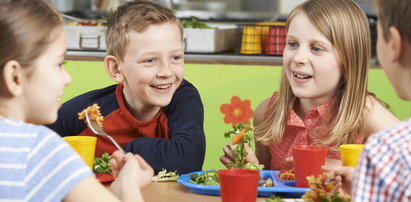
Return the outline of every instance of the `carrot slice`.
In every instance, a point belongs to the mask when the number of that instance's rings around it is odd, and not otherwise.
[[[242,141],[244,136],[248,130],[250,128],[248,127],[243,129],[238,133],[238,134],[233,137],[232,142],[233,145],[237,144]]]

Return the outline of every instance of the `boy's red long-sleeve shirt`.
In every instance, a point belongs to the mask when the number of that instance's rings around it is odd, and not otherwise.
[[[181,174],[201,170],[203,164],[205,153],[205,137],[203,127],[204,115],[203,106],[198,92],[192,84],[185,80],[183,80],[182,84],[176,91],[169,105],[161,109],[159,113],[151,120],[142,122],[135,119],[125,106],[122,93],[122,85],[114,85],[101,89],[88,92],[72,99],[66,102],[59,111],[58,120],[53,124],[48,126],[62,136],[79,135],[95,136],[87,126],[83,120],[78,120],[77,113],[96,102],[101,107],[100,111],[105,118],[103,124],[103,129],[115,139],[126,151],[141,155],[153,168],[157,172],[163,168],[172,171],[176,171]],[[111,153],[117,149],[109,139],[101,136],[97,136],[97,144],[95,156],[100,156],[105,152]]]

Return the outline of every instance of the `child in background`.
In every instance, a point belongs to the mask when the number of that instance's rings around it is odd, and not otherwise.
[[[141,155],[157,172],[164,168],[170,171],[176,171],[181,174],[201,170],[205,154],[205,137],[203,129],[203,106],[198,92],[194,86],[184,79],[184,65],[183,28],[172,10],[150,1],[140,0],[126,3],[107,19],[107,26],[106,41],[108,53],[104,60],[106,71],[111,78],[119,84],[83,94],[66,102],[60,110],[57,122],[50,127],[62,136],[77,135],[95,136],[83,121],[77,120],[77,113],[96,102],[101,108],[101,113],[105,117],[103,128],[109,134],[127,151]],[[97,136],[97,143],[96,156],[100,156],[106,152],[111,153],[117,149],[106,137]]]
[[[283,55],[283,70],[280,91],[262,102],[255,111],[254,122],[256,133],[256,155],[248,148],[248,162],[264,164],[266,169],[281,170],[293,168],[291,146],[296,145],[324,145],[329,148],[327,164],[335,164],[340,165],[340,154],[338,149],[341,144],[356,143],[362,143],[372,133],[388,127],[398,122],[397,118],[388,111],[382,105],[367,89],[367,74],[370,63],[371,52],[369,24],[365,15],[359,6],[351,0],[309,0],[294,8],[288,16],[286,46]],[[224,149],[225,155],[219,159],[225,164],[232,161],[232,154],[226,146]]]
[[[140,189],[148,184],[154,172],[140,156],[134,156],[130,153],[125,156],[120,153],[116,153],[112,162],[117,179],[112,183],[112,193],[96,180],[92,172],[77,153],[58,135],[46,127],[35,124],[49,124],[57,120],[57,109],[61,106],[59,98],[62,96],[64,87],[70,83],[71,79],[62,66],[66,50],[63,22],[58,13],[42,0],[1,0],[0,5],[0,53],[1,82],[0,89],[0,154],[1,158],[0,175],[0,201],[116,201],[120,199],[126,201],[142,201]]]
[[[371,136],[367,141],[360,157],[359,162],[355,170],[345,167],[329,167],[324,170],[336,175],[334,179],[338,179],[340,187],[345,188],[341,191],[351,191],[351,182],[352,178],[352,201],[411,201],[411,150],[410,146],[411,138],[411,118],[408,119],[390,128]],[[411,101],[411,31],[409,23],[405,19],[411,19],[411,3],[407,0],[374,0],[378,20],[377,29],[378,33],[377,44],[377,55],[381,66],[384,70],[388,78],[394,87],[398,96],[403,99]]]

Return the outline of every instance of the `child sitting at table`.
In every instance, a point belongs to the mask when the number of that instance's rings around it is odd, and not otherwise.
[[[258,106],[255,112],[254,121],[256,132],[256,154],[248,148],[247,162],[264,164],[266,169],[281,170],[293,168],[291,146],[296,145],[326,145],[329,149],[327,163],[340,165],[340,154],[338,149],[341,144],[354,143],[363,143],[371,133],[384,129],[398,122],[397,118],[384,108],[379,100],[367,90],[367,73],[370,65],[371,49],[369,24],[363,11],[356,3],[350,0],[310,0],[304,2],[292,10],[288,17],[287,26],[286,46],[283,55],[283,72],[279,92],[274,93],[272,97],[265,100]],[[232,153],[226,146],[224,149],[225,155],[219,159],[226,165],[232,161]]]
[[[0,175],[0,201],[116,201],[120,199],[126,201],[143,201],[139,190],[150,182],[154,171],[141,157],[130,154],[125,155],[117,152],[111,162],[117,179],[112,183],[111,189],[113,193],[99,183],[92,172],[77,153],[58,135],[51,130],[38,124],[51,124],[57,119],[57,111],[61,105],[60,101],[64,88],[71,82],[71,78],[63,68],[63,63],[66,50],[66,43],[62,20],[57,12],[42,0],[1,0],[0,5],[0,65],[1,70],[0,87],[0,154],[1,158]]]
[[[105,119],[103,125],[104,130],[114,138],[125,150],[142,156],[157,172],[164,168],[170,171],[176,171],[181,174],[201,170],[205,154],[205,137],[203,129],[203,106],[197,89],[187,81],[183,79],[184,73],[184,60],[183,31],[182,26],[172,10],[155,3],[143,0],[129,2],[119,7],[117,11],[107,19],[107,27],[106,40],[108,55],[104,60],[106,71],[111,78],[119,84],[83,94],[66,102],[60,110],[57,122],[49,127],[63,136],[78,135],[96,136],[83,121],[78,120],[77,113],[96,102],[101,108],[101,112]],[[111,153],[117,149],[106,137],[97,136],[97,143],[96,156],[100,156],[106,152]]]
[[[344,167],[328,167],[323,170],[336,175],[335,177],[339,182],[336,187],[343,187],[339,191],[345,193],[352,193],[352,201],[411,201],[411,168],[411,150],[410,146],[411,138],[411,118],[408,119],[392,127],[371,136],[367,141],[365,145],[356,168]],[[411,100],[411,31],[409,23],[403,19],[411,19],[411,3],[407,0],[373,0],[378,18],[377,29],[378,33],[377,44],[377,55],[381,66],[395,89],[398,96],[405,100]]]

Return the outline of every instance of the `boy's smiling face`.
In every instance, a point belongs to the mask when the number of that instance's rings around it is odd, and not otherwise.
[[[147,30],[141,33],[134,32],[128,33],[129,41],[123,61],[119,63],[119,70],[123,76],[123,82],[124,87],[123,91],[126,102],[131,111],[139,113],[161,107],[167,106],[170,102],[174,93],[181,83],[184,75],[184,51],[180,29],[176,23],[166,23],[162,24],[150,25]]]

